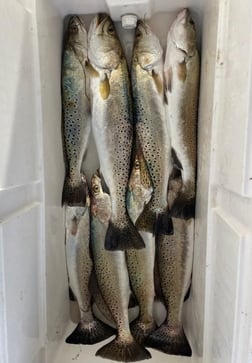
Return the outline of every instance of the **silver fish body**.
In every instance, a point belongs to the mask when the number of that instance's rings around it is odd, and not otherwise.
[[[130,249],[126,251],[127,263],[131,285],[139,305],[139,317],[131,325],[131,331],[133,335],[138,342],[143,343],[148,335],[155,330],[156,326],[153,315],[153,306],[155,293],[154,290],[154,272],[153,274],[155,255],[155,240],[152,233],[142,231],[140,233],[145,243],[146,248],[139,250]],[[149,174],[139,143],[136,141],[135,154],[129,184],[129,188],[127,202],[127,206],[130,217],[134,223],[142,212],[145,206],[151,199],[153,189],[151,183]]]
[[[76,328],[66,340],[67,343],[76,344],[93,344],[105,339],[113,334],[113,330],[98,320],[94,317],[91,308],[91,295],[89,289],[89,282],[93,266],[90,254],[90,248],[89,244],[90,236],[90,212],[89,208],[90,202],[88,196],[86,202],[86,207],[74,207],[66,206],[66,260],[70,287],[78,303],[80,314],[80,322]]]
[[[194,226],[194,219],[184,220],[186,219],[173,218],[174,231],[174,235],[170,236],[162,234],[158,236],[158,240],[156,246],[156,255],[159,277],[164,303],[167,310],[167,316],[165,321],[157,330],[150,334],[146,341],[146,345],[159,350],[168,354],[191,356],[192,353],[190,345],[184,332],[182,320],[183,303],[190,284],[192,269],[193,248]]]
[[[141,248],[145,245],[129,217],[126,208],[126,192],[130,169],[130,164],[133,136],[133,127],[130,86],[126,60],[122,53],[122,49],[112,21],[108,15],[104,14],[100,14],[95,17],[90,25],[89,34],[89,48],[88,52],[89,60],[93,70],[91,79],[92,99],[92,126],[100,162],[100,170],[102,177],[111,197],[111,215],[105,241],[106,249],[113,250],[117,250],[131,248]]]
[[[163,70],[162,49],[158,39],[147,24],[139,20],[136,32],[132,63],[132,83],[134,112],[136,127],[136,134],[139,140],[150,175],[153,188],[153,196],[136,223],[139,230],[143,230],[155,233],[155,230],[159,230],[165,233],[172,233],[172,229],[167,202],[167,197],[168,181],[171,170],[170,141],[165,114],[163,84]]]
[[[65,160],[66,173],[62,197],[62,203],[71,206],[85,206],[85,182],[81,170],[81,166],[84,154],[86,149],[91,128],[90,103],[88,95],[88,75],[85,70],[85,63],[87,59],[87,34],[82,21],[79,16],[72,16],[69,21],[65,37],[62,64],[62,107],[63,119],[62,123],[63,145]]]
[[[92,179],[92,187],[91,210],[92,215],[91,226],[91,235],[92,251],[96,276],[101,293],[109,309],[118,329],[117,337],[111,342],[99,349],[96,355],[109,359],[121,361],[135,361],[144,359],[150,357],[150,353],[136,342],[131,334],[129,326],[128,310],[129,296],[130,292],[129,279],[126,262],[125,251],[107,251],[104,246],[104,243],[111,213],[111,205],[110,196],[102,191],[101,181],[99,177],[94,175]]]
[[[166,95],[168,103],[167,108],[167,117],[171,138],[173,163],[175,168],[181,169],[183,185],[171,207],[171,214],[175,217],[190,218],[194,217],[195,204],[196,168],[196,133],[197,105],[199,82],[199,57],[196,44],[196,31],[188,9],[184,9],[178,14],[169,31],[167,39],[167,47],[164,66],[164,70],[166,90]]]

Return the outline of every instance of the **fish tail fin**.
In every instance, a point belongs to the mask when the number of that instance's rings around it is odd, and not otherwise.
[[[148,322],[144,322],[139,319],[136,319],[136,320],[132,322],[130,326],[132,335],[136,340],[138,343],[142,344],[144,343],[146,338],[154,331],[156,330],[157,326],[154,320]]]
[[[176,218],[186,219],[187,220],[195,217],[195,198],[188,198],[184,197],[182,193],[175,199],[175,200],[173,205],[171,209],[171,215]]]
[[[145,247],[144,241],[143,240],[136,228],[127,215],[127,225],[122,228],[118,227],[110,220],[106,235],[105,242],[105,249],[112,251],[114,250],[137,249],[141,249]]]
[[[159,234],[172,235],[174,232],[173,228],[173,224],[172,219],[170,215],[170,211],[167,209],[165,212],[158,214],[157,220],[155,226],[155,235]]]
[[[77,185],[73,186],[68,177],[65,178],[62,195],[62,205],[75,206],[83,206],[83,208],[86,204],[86,200],[88,193],[87,187],[87,183],[85,178],[83,175]]]
[[[164,323],[146,339],[145,344],[147,346],[158,350],[168,354],[186,356],[192,356],[192,351],[190,345],[182,327],[179,332],[174,334],[174,330],[170,328]]]
[[[134,362],[143,360],[151,358],[151,355],[147,349],[146,349],[134,340],[133,337],[129,340],[125,341],[126,340],[119,337],[116,337],[115,339],[101,348],[96,352],[96,356],[100,356],[107,359],[126,362]]]
[[[156,215],[156,213],[152,211],[149,205],[150,204],[147,204],[143,211],[136,221],[136,223],[135,224],[138,230],[143,231],[149,232],[155,234]]]
[[[109,326],[108,326],[96,318],[91,322],[88,322],[82,321],[78,324],[74,331],[66,338],[65,342],[71,344],[89,344],[87,345],[95,344],[106,339],[115,334],[115,329],[114,329]]]

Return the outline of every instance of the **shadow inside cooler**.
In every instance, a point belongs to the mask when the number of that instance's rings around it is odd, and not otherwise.
[[[16,226],[20,226],[22,240],[29,241],[22,248],[23,257],[21,263],[14,244],[5,249],[4,256],[12,255],[9,265],[15,265],[21,279],[5,266],[5,275],[10,277],[6,292],[8,349],[3,353],[4,363],[46,363],[65,363],[84,359],[91,363],[102,359],[94,356],[96,352],[106,341],[93,346],[67,345],[65,339],[78,323],[78,310],[75,302],[70,302],[69,298],[65,254],[65,215],[61,203],[62,191],[65,173],[62,146],[61,124],[62,120],[61,103],[61,63],[65,16],[69,14],[83,14],[87,29],[94,14],[98,12],[110,12],[104,1],[78,1],[42,0],[36,2],[36,9],[31,10],[34,4],[28,1],[24,6],[31,4],[31,9],[24,10],[20,4],[16,5],[16,16],[20,19],[17,27],[24,28],[23,51],[27,52],[20,61],[24,72],[31,71],[32,93],[29,89],[30,85],[25,83],[18,88],[20,100],[28,110],[30,98],[34,101],[30,113],[17,105],[16,116],[37,121],[28,125],[30,135],[35,135],[33,140],[29,139],[26,144],[19,145],[21,155],[23,146],[29,148],[24,157],[19,156],[21,164],[30,152],[31,161],[24,180],[18,175],[18,184],[6,177],[2,187],[21,185],[18,190],[13,189],[14,197],[16,191],[26,197],[20,199],[20,206],[29,205],[1,228],[2,235],[14,240]],[[171,2],[159,0],[151,2],[151,17],[146,20],[158,37],[165,52],[168,30],[178,11],[188,6],[196,25],[201,62],[201,79],[198,122],[198,172],[193,270],[190,298],[184,303],[183,316],[184,327],[193,352],[193,358],[185,358],[169,355],[150,349],[153,362],[169,361],[175,363],[188,361],[201,362],[203,352],[205,285],[207,203],[211,124],[210,118],[206,119],[212,112],[214,68],[216,51],[216,34],[218,22],[218,7],[207,2],[198,0]],[[134,30],[124,30],[118,20],[116,27],[128,61],[131,57],[134,35]],[[88,164],[86,171],[89,177],[97,170],[98,164],[94,142],[91,138],[89,143],[87,156]],[[162,320],[165,315],[163,307],[159,304],[156,309]],[[12,289],[17,285],[22,286],[17,294]],[[16,322],[18,326],[17,337],[14,333]],[[18,174],[22,175],[22,168],[19,164]],[[27,140],[21,129],[22,140]],[[13,211],[6,210],[4,214],[8,215]],[[31,54],[26,63],[26,55]],[[124,7],[126,12],[131,8]]]

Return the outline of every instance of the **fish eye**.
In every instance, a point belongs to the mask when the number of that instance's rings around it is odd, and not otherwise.
[[[110,25],[107,30],[107,32],[109,35],[113,35],[115,32],[113,25]]]
[[[71,32],[73,33],[77,33],[78,31],[78,27],[76,25],[72,25],[70,29]]]
[[[94,193],[98,193],[99,191],[99,186],[95,184],[92,188],[92,189]]]
[[[135,168],[138,169],[140,168],[140,163],[137,159],[135,162]]]

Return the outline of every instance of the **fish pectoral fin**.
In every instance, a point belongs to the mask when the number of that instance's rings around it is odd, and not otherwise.
[[[110,195],[110,191],[107,185],[103,176],[103,175],[99,169],[97,170],[97,174],[101,180],[101,184],[103,192]]]
[[[109,97],[110,91],[110,87],[109,80],[107,75],[106,73],[104,79],[101,79],[100,82],[99,89],[101,97],[105,100]]]
[[[164,71],[164,76],[166,88],[170,93],[172,90],[172,80],[173,76],[172,67],[169,67],[168,69]]]
[[[159,73],[156,73],[154,69],[152,71],[152,77],[156,86],[157,90],[159,94],[162,94],[164,90],[163,81]]]
[[[184,60],[180,63],[178,63],[177,70],[177,75],[180,81],[185,82],[187,76],[187,72],[186,61]]]
[[[88,60],[86,60],[85,63],[85,71],[86,69],[91,77],[96,77],[96,78],[100,76],[99,72],[94,68]]]

